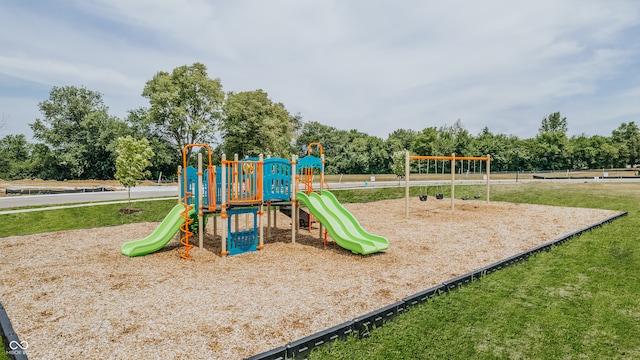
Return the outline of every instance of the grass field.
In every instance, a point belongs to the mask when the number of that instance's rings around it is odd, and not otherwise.
[[[6,353],[6,351],[4,351],[4,345],[1,339],[0,340],[0,360],[7,360],[9,359]]]
[[[132,203],[132,208],[143,210],[129,215],[120,213],[120,209],[126,208],[128,204],[112,204],[41,211],[0,215],[0,232],[1,236],[21,235],[57,231],[119,225],[131,223],[148,221],[152,222],[161,221],[175,204],[177,200],[162,200]]]
[[[491,186],[492,201],[501,201],[610,209],[628,211],[629,215],[545,253],[537,255],[526,262],[500,271],[457,291],[412,309],[362,340],[350,339],[346,342],[338,342],[313,353],[313,359],[405,359],[436,358],[457,359],[480,358],[492,359],[509,358],[580,358],[591,359],[602,358],[625,359],[640,358],[640,283],[637,272],[640,265],[639,237],[637,229],[640,207],[640,183],[578,183],[568,184],[551,182]],[[150,201],[133,205],[145,211],[132,215],[120,215],[121,204],[4,215],[0,215],[0,232],[3,236],[117,225],[142,221],[160,221],[176,201]],[[335,191],[341,202],[365,202],[404,196],[404,188]],[[483,193],[484,185],[456,187],[456,195]],[[413,187],[410,194],[443,192],[447,195],[448,189]],[[0,351],[0,360],[6,355]]]
[[[433,301],[414,308],[376,331],[367,339],[338,342],[313,353],[311,359],[352,359],[356,358],[379,359],[561,359],[633,359],[640,358],[640,314],[640,283],[638,273],[640,258],[637,225],[640,207],[640,184],[560,184],[524,184],[494,187],[492,200],[626,210],[629,215],[545,253],[539,254],[528,261],[493,274],[453,293],[438,297]]]

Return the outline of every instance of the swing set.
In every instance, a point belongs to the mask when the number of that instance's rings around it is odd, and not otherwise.
[[[444,161],[451,161],[451,210],[455,210],[454,206],[455,190],[456,161],[461,161],[460,172],[461,174],[464,170],[464,160],[468,161],[466,173],[468,175],[471,168],[471,161],[473,161],[475,171],[475,161],[485,161],[486,167],[486,174],[484,177],[486,180],[486,202],[490,203],[490,156],[488,155],[484,157],[456,157],[455,153],[450,156],[428,156],[410,155],[408,151],[406,151],[405,162],[405,215],[407,219],[409,216],[409,195],[410,173],[410,160],[427,160],[442,161],[442,171],[444,175]],[[427,195],[422,193],[419,197],[421,201],[427,201]],[[440,193],[435,195],[437,199],[442,199],[444,195]],[[427,174],[428,176],[429,163],[427,163]],[[474,198],[480,198],[477,194]],[[436,173],[437,171],[437,162],[436,164]]]
[[[431,167],[430,164],[431,159],[427,159],[426,162],[425,180],[424,189],[429,188],[427,183],[429,179],[429,171]],[[436,199],[441,200],[444,196],[441,189],[443,184],[438,183],[438,189],[435,195]],[[422,201],[428,201],[428,194],[425,189],[425,192],[418,195],[418,198]],[[418,175],[422,175],[422,160],[420,157],[418,160]],[[437,160],[433,160],[434,175],[438,175],[438,167]],[[444,165],[445,161],[442,161],[442,173],[444,176]],[[475,172],[475,166],[474,168],[474,174]]]

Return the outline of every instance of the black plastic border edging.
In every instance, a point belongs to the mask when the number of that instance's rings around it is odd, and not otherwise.
[[[407,297],[402,300],[405,304],[405,309],[408,309],[413,306],[426,302],[434,297],[439,295],[445,292],[445,286],[442,284],[436,286]]]
[[[611,222],[629,214],[626,211],[608,218],[600,222],[568,234],[550,242],[543,244],[521,253],[509,257],[484,267],[448,280],[441,284],[407,297],[400,301],[369,313],[353,320],[295,341],[283,346],[247,358],[247,360],[274,360],[297,359],[307,359],[308,354],[315,348],[321,346],[338,339],[342,339],[352,333],[357,333],[359,338],[367,337],[372,329],[382,326],[386,321],[391,319],[413,306],[427,302],[434,297],[457,289],[494,272],[526,260],[530,257],[543,251],[550,251],[553,246],[558,246],[575,237]]]
[[[359,339],[360,338],[368,337],[372,329],[381,327],[383,323],[393,318],[405,310],[406,306],[404,301],[400,301],[369,313],[354,319],[355,327],[358,332]]]
[[[21,344],[21,343],[17,335],[14,331],[9,318],[4,308],[0,302],[0,335],[2,339],[7,356],[11,359],[18,360],[28,360],[26,353],[18,347],[17,349],[11,349],[11,344]]]
[[[294,341],[286,345],[287,351],[287,359],[304,358],[306,359],[308,354],[315,348],[336,340],[345,338],[356,331],[356,325],[355,321],[349,321],[333,327],[304,338]]]

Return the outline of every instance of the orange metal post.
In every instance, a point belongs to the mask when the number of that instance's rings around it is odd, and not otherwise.
[[[182,150],[183,160],[183,181],[182,183],[185,188],[184,197],[180,199],[182,204],[184,207],[184,211],[180,214],[184,221],[180,228],[183,235],[180,240],[180,242],[184,247],[180,252],[180,257],[187,260],[191,259],[189,252],[194,246],[189,243],[189,238],[194,234],[189,230],[189,226],[193,221],[187,213],[194,207],[188,204],[188,200],[193,194],[187,191],[186,192],[187,176],[187,172],[186,170],[188,161],[187,156],[187,149],[194,147],[205,147],[208,152],[208,157],[209,165],[212,165],[212,151],[208,144],[189,144],[184,146]]]
[[[227,250],[227,242],[228,227],[226,219],[228,218],[226,209],[228,201],[227,188],[228,165],[226,159],[226,155],[222,153],[221,166],[221,211],[222,226],[221,235],[221,256],[226,257],[229,253]]]

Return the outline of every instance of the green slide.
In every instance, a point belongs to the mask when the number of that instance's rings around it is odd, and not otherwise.
[[[331,236],[338,245],[355,253],[366,255],[382,251],[388,249],[389,245],[387,238],[368,233],[364,230],[350,212],[341,205],[332,193],[328,191],[322,191],[322,195],[316,193],[312,193],[308,196],[304,193],[298,192],[296,196],[299,201],[307,206],[312,215],[323,225],[325,226]]]
[[[171,209],[171,210],[154,232],[145,238],[125,243],[121,247],[121,254],[132,257],[137,256],[142,256],[159,250],[167,244],[179,230],[184,221],[180,215],[184,210],[184,205],[178,204]],[[190,217],[195,211],[195,209],[191,209],[189,213]]]

